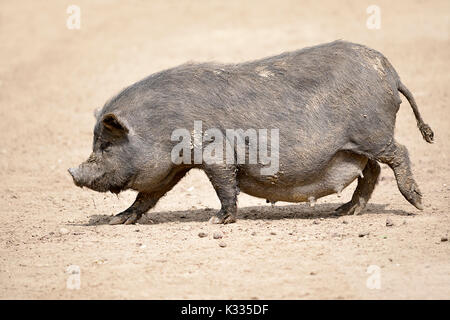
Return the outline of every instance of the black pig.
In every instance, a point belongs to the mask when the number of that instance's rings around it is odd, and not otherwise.
[[[358,214],[366,205],[373,191],[380,172],[379,162],[389,165],[394,172],[400,192],[415,208],[422,209],[422,195],[413,177],[406,147],[396,142],[393,135],[396,117],[401,101],[399,91],[409,101],[424,139],[431,144],[434,132],[422,120],[413,96],[401,81],[393,67],[381,53],[361,45],[341,40],[242,64],[218,64],[214,63],[186,64],[154,74],[130,86],[106,103],[98,114],[94,132],[93,151],[89,158],[77,168],[69,170],[76,185],[102,192],[110,191],[116,193],[130,188],[139,192],[133,205],[112,219],[111,224],[134,223],[193,168],[201,168],[209,178],[221,202],[221,210],[209,220],[214,223],[235,222],[238,191],[273,201],[303,202],[339,192],[357,178],[357,187],[351,200],[337,209],[338,214]],[[171,137],[174,130],[180,128],[192,130],[194,121],[201,121],[203,128],[216,128],[224,133],[228,129],[279,128],[279,150],[274,150],[270,144],[271,152],[278,151],[278,171],[271,174],[261,174],[262,163],[230,163],[225,161],[213,163],[174,163],[172,153],[176,143]]]

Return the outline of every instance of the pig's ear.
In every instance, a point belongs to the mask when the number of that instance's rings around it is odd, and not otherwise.
[[[102,122],[105,127],[105,128],[109,129],[112,133],[120,135],[123,134],[127,134],[129,131],[127,127],[118,119],[116,115],[112,113],[108,113],[103,116]]]

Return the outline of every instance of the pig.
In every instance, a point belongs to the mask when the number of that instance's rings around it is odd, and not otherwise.
[[[76,168],[69,169],[75,185],[101,192],[109,191],[117,194],[128,189],[138,191],[136,199],[130,207],[112,218],[109,224],[133,224],[150,209],[194,167],[203,170],[211,182],[221,203],[221,209],[209,219],[211,223],[231,223],[236,221],[237,207],[237,196],[240,191],[269,201],[306,202],[340,192],[357,178],[357,185],[351,200],[335,210],[338,215],[359,214],[369,201],[380,174],[380,163],[387,164],[393,171],[401,194],[416,208],[422,210],[422,194],[413,176],[407,148],[393,139],[396,115],[402,101],[399,93],[406,97],[415,116],[419,130],[426,141],[432,144],[434,135],[430,127],[424,123],[412,94],[402,82],[393,67],[384,55],[363,45],[340,40],[240,64],[200,63],[189,63],[156,73],[126,88],[107,102],[96,116],[92,152],[88,159]],[[272,174],[261,174],[261,170],[266,164],[217,162],[213,163],[173,163],[172,152],[177,142],[170,137],[177,128],[192,129],[195,121],[201,121],[203,128],[215,128],[223,132],[230,128],[275,128],[279,130],[278,171]]]

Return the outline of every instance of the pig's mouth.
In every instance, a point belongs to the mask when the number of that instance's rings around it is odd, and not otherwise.
[[[81,185],[77,185],[80,187],[86,187],[92,190],[99,192],[108,192],[108,191],[117,195],[118,194],[123,191],[127,189],[127,183],[126,183],[123,185],[110,185],[110,186],[103,184],[96,184],[95,182],[91,184]]]
[[[109,190],[111,193],[118,194],[123,190],[124,190],[124,188],[116,186],[111,186]]]
[[[124,183],[107,185],[108,184],[99,183],[98,185],[94,183],[93,185],[87,187],[95,191],[103,192],[107,192],[108,191],[117,195],[118,194],[123,191],[129,189],[129,180],[127,179]]]
[[[109,187],[109,191],[112,193],[116,194],[116,195],[123,191],[130,189],[133,182],[133,176],[128,176],[121,185],[113,185]]]

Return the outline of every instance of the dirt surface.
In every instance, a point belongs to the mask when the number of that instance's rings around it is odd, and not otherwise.
[[[76,1],[2,1],[0,16],[0,101],[2,142],[0,149],[0,298],[68,299],[131,298],[253,299],[380,298],[450,298],[450,242],[444,240],[450,236],[449,192],[450,188],[449,153],[450,149],[449,102],[450,82],[449,1],[375,1],[381,8],[381,30],[368,30],[366,9],[373,1],[109,1]],[[436,143],[430,146],[422,140],[409,105],[405,99],[398,114],[396,138],[409,148],[415,176],[424,195],[425,210],[419,212],[405,200],[398,190],[391,170],[383,165],[381,180],[365,213],[358,216],[333,217],[333,209],[351,198],[355,183],[348,187],[340,198],[333,196],[320,199],[317,205],[278,203],[273,207],[263,200],[240,194],[238,222],[230,225],[208,225],[207,220],[219,207],[219,202],[209,182],[201,171],[193,171],[136,225],[108,226],[108,218],[131,205],[135,193],[126,192],[118,196],[79,189],[73,185],[67,169],[83,161],[90,152],[94,122],[93,111],[120,89],[154,72],[189,61],[241,62],[329,41],[343,39],[372,46],[386,55],[415,96],[424,119],[435,131]],[[67,6],[75,2],[81,9],[81,30],[66,29]],[[81,281],[80,289],[68,289],[66,281],[78,276]],[[69,274],[68,266],[79,266],[80,274]],[[378,276],[380,289],[370,286],[373,276]],[[213,239],[214,232],[222,232],[223,239]]]

